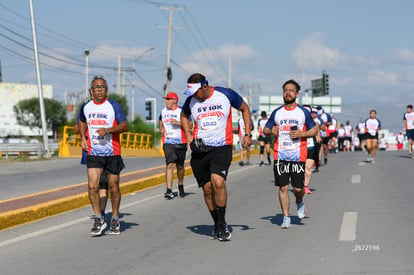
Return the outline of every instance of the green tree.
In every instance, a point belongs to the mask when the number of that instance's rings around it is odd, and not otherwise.
[[[16,115],[17,123],[22,126],[26,126],[33,130],[38,129],[40,135],[42,127],[42,123],[40,111],[39,100],[36,96],[34,98],[22,100],[17,103],[13,108]],[[57,137],[58,130],[60,126],[65,125],[66,121],[66,108],[60,102],[53,99],[45,98],[44,100],[47,129],[52,131],[55,138]]]

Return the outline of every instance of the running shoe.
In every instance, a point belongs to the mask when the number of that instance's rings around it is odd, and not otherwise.
[[[306,208],[304,202],[302,201],[301,203],[297,203],[297,214],[300,219],[303,219],[306,215]]]
[[[174,193],[171,191],[173,190],[167,189],[166,193],[164,193],[164,198],[169,199],[173,199],[174,197]]]
[[[221,241],[230,241],[231,237],[231,233],[229,232],[226,224],[224,223],[225,224],[218,225],[218,240]]]
[[[120,225],[119,220],[112,219],[111,222],[111,224],[109,232],[110,235],[119,235],[120,233]]]
[[[412,153],[409,153],[408,157],[409,155],[409,158],[412,158]]]
[[[244,164],[246,165],[250,165],[250,162],[248,161]]]
[[[185,194],[184,190],[184,186],[182,185],[178,185],[179,194],[180,198],[184,198]]]
[[[311,194],[312,193],[310,189],[309,190],[308,186],[305,186],[304,189],[305,194]]]
[[[284,229],[289,229],[291,226],[291,220],[289,216],[288,217],[284,216],[283,221],[281,225],[281,228]]]
[[[371,163],[375,163],[375,159],[373,158],[371,158]]]
[[[259,165],[262,166],[264,166],[264,162],[262,160]]]
[[[240,161],[239,164],[240,166],[244,166],[244,162],[242,161]]]
[[[372,159],[370,154],[368,154],[367,158],[367,162],[372,162]]]
[[[218,226],[216,225],[214,225],[214,227],[211,237],[212,240],[218,239],[219,235]]]
[[[107,224],[105,220],[102,216],[100,217],[95,215],[91,217],[94,219],[94,223],[90,233],[92,235],[101,235],[107,226]]]

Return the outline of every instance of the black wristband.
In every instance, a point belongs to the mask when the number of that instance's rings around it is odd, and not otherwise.
[[[245,134],[245,137],[249,137],[252,138],[252,134]]]

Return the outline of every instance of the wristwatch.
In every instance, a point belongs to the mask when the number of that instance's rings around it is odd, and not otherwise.
[[[252,138],[252,134],[245,134],[245,137],[249,137]]]
[[[106,128],[105,131],[107,135],[110,134],[109,130],[110,129]]]

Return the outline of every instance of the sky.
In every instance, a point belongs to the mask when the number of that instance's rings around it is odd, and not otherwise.
[[[330,95],[342,97],[342,113],[334,115],[341,121],[350,120],[354,126],[360,118],[368,118],[370,109],[376,109],[384,127],[396,131],[403,127],[402,118],[406,105],[414,102],[414,38],[412,34],[414,1],[408,0],[350,0],[344,1],[308,0],[284,1],[279,0],[239,1],[234,0],[187,1],[103,0],[39,1],[33,0],[42,84],[53,84],[54,98],[64,103],[71,103],[85,94],[86,62],[84,51],[88,48],[89,82],[94,75],[102,75],[108,80],[111,92],[117,92],[119,60],[125,74],[125,81],[120,83],[131,106],[133,100],[136,114],[145,117],[145,98],[156,98],[158,111],[163,103],[168,34],[169,8],[173,7],[173,24],[171,50],[171,62],[172,78],[169,89],[179,95],[181,105],[185,99],[186,80],[192,73],[199,72],[206,76],[210,85],[230,87],[246,97],[251,88],[253,94],[253,109],[258,109],[258,99],[260,95],[282,95],[282,84],[291,77],[301,84],[302,90],[311,88],[311,80],[322,78],[322,70],[329,74]],[[36,83],[29,5],[29,1],[0,0],[0,57],[3,82]]]

